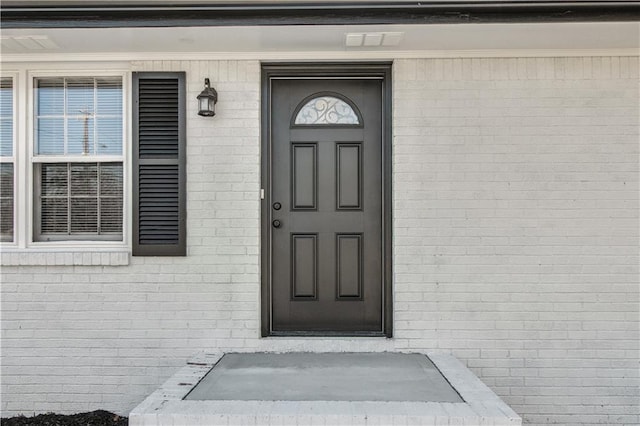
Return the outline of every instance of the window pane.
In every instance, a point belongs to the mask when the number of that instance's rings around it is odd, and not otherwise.
[[[122,84],[121,79],[107,78],[97,79],[97,112],[98,116],[97,121],[97,153],[103,155],[122,155]]]
[[[97,198],[71,198],[71,234],[97,234],[97,219],[98,213],[97,202]]]
[[[37,142],[36,147],[36,154],[47,155],[61,155],[65,153],[64,146],[64,123],[63,118],[38,118],[36,121],[36,138]]]
[[[100,195],[106,197],[117,197],[122,198],[123,178],[123,171],[121,163],[101,163],[100,168]]]
[[[2,78],[0,81],[0,156],[13,156],[13,86],[11,78]]]
[[[68,234],[68,198],[43,198],[41,201],[41,232],[44,234]]]
[[[97,143],[98,154],[105,155],[122,155],[122,118],[105,118],[99,117],[97,124],[97,131],[98,145]]]
[[[123,168],[121,163],[102,163],[100,166],[100,229],[101,233],[109,233],[122,234],[123,212]]]
[[[64,113],[64,78],[49,78],[45,79],[36,79],[36,86],[37,116],[49,116],[53,115],[62,116]]]
[[[67,79],[67,89],[66,93],[67,101],[67,115],[72,116],[81,116],[92,115],[94,112],[94,78],[75,78],[73,79]]]
[[[50,78],[48,79],[36,79],[36,86],[37,115],[35,123],[36,127],[35,132],[36,140],[35,153],[43,155],[61,155],[65,153],[64,129],[64,85],[64,78]]]
[[[14,181],[13,164],[9,163],[0,163],[0,241],[13,241],[14,201]]]
[[[13,156],[13,120],[9,119],[0,119],[0,156]]]
[[[68,154],[82,154],[86,155],[95,153],[94,144],[94,120],[88,115],[84,117],[72,117],[68,118],[67,123]]]
[[[55,163],[51,164],[39,164],[41,183],[40,187],[41,195],[40,202],[41,232],[44,234],[58,234],[67,235],[69,224],[68,218],[69,190],[68,184],[69,170],[67,163]]]
[[[100,203],[100,227],[101,233],[111,233],[122,234],[122,211],[123,207],[122,202],[122,197],[118,198],[101,198]]]
[[[99,78],[97,81],[97,114],[102,116],[111,115],[122,116],[122,81],[118,78]]]
[[[41,207],[41,235],[35,237],[46,239],[121,239],[123,224],[123,163],[110,162],[112,163],[45,163],[36,165],[36,174],[40,168],[40,199],[35,201]]]
[[[41,193],[43,197],[60,196],[68,197],[68,167],[66,163],[62,163],[58,164],[41,164]]]
[[[12,117],[13,105],[13,89],[12,78],[0,78],[0,115],[3,117]]]
[[[72,78],[48,78],[36,80],[37,100],[35,153],[41,155],[122,155],[123,138],[122,134],[123,128],[122,105],[123,99],[121,78],[111,77],[94,78],[90,77],[76,77]]]
[[[70,192],[72,197],[85,196],[90,196],[97,197],[97,163],[73,163],[71,166],[71,188]]]

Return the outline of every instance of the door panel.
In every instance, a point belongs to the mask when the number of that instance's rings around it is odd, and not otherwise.
[[[291,239],[291,264],[292,300],[317,300],[317,241],[318,239],[316,234],[297,234],[293,233]]]
[[[290,186],[291,190],[292,210],[316,210],[317,192],[317,143],[301,143],[291,142],[291,165],[292,169],[290,174],[291,178]]]
[[[318,79],[278,79],[271,82],[270,182],[269,235],[271,243],[270,272],[271,332],[276,333],[335,333],[383,333],[383,280],[382,83],[380,79]]]
[[[336,143],[336,163],[335,167],[336,175],[336,210],[360,210],[362,201],[362,177],[361,179],[362,164],[361,149],[362,143]]]
[[[337,299],[345,300],[354,299],[362,300],[362,271],[363,263],[362,234],[336,234],[336,271]]]

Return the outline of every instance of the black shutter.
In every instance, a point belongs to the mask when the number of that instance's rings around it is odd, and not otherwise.
[[[133,73],[133,92],[134,96],[133,119],[133,256],[186,256],[186,143],[185,72],[162,73],[158,72]]]

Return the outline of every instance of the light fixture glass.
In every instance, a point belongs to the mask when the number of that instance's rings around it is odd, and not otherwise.
[[[217,98],[218,98],[216,90],[210,87],[210,83],[209,78],[205,78],[205,86],[202,92],[197,96],[198,102],[198,109],[199,107],[198,115],[208,117],[215,115],[215,105],[217,102]]]

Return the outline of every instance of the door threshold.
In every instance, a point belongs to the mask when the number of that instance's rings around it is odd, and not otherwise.
[[[340,337],[366,337],[385,338],[389,337],[385,333],[381,332],[359,331],[340,332],[324,331],[272,331],[270,334],[264,337],[329,337],[333,338]]]

